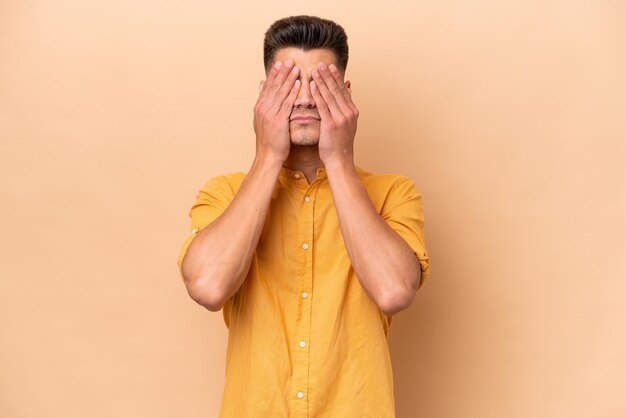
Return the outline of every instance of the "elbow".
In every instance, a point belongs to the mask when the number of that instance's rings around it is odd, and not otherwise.
[[[411,304],[400,302],[396,299],[391,299],[383,303],[379,303],[380,310],[387,316],[392,316],[407,308]]]
[[[199,278],[194,280],[189,280],[185,279],[185,283],[188,295],[197,303],[212,312],[217,312],[221,310],[224,304],[224,300],[220,293],[215,291],[209,284],[213,282],[212,280],[204,278]]]
[[[381,296],[379,306],[384,315],[392,316],[405,309],[411,306],[414,300],[422,279],[421,269],[419,263],[416,258],[415,273],[404,279],[394,292],[390,292],[382,297]]]
[[[190,298],[200,305],[213,312],[216,312],[222,309],[223,304],[223,300],[220,296],[219,292],[215,292],[214,286],[210,284],[215,283],[215,279],[205,276],[206,275],[200,276],[197,272],[193,272],[191,268],[188,264],[185,255],[180,266],[181,274],[188,294]]]
[[[413,302],[416,292],[412,287],[411,289],[404,289],[397,291],[382,298],[378,304],[381,310],[384,314],[388,316],[392,316],[410,307]]]

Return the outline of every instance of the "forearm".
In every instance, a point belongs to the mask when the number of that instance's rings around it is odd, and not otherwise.
[[[240,188],[224,212],[210,224],[199,232],[190,244],[183,259],[181,267],[188,292],[192,298],[202,305],[213,311],[219,310],[225,301],[239,289],[246,277],[265,222],[273,191],[282,165],[281,161],[266,159],[255,159],[250,170],[242,182]]]
[[[372,202],[351,161],[326,163],[326,170],[340,224],[344,242],[355,272],[364,290],[372,300],[376,302],[385,313],[391,315],[408,306],[412,300],[421,278],[421,271],[418,260],[409,246],[384,220],[377,211]]]

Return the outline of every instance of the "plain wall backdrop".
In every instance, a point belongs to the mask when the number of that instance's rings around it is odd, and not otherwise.
[[[324,0],[300,5],[293,2],[120,1],[0,1],[0,408],[2,418],[217,417],[223,385],[227,331],[221,314],[208,311],[189,299],[175,264],[189,229],[188,212],[199,189],[211,175],[249,170],[255,152],[252,111],[263,75],[262,36],[273,20],[290,15],[311,14],[335,20],[346,29],[351,50],[347,73],[360,114],[354,162],[373,172],[396,172],[412,178],[422,193],[432,274],[412,306],[396,316],[389,334],[398,418],[617,418],[626,416],[626,237],[626,2],[616,1],[346,2]]]

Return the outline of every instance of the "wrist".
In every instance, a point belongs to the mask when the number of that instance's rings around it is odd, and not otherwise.
[[[261,169],[259,170],[272,172],[274,171],[279,172],[284,162],[281,159],[274,156],[266,155],[261,155],[257,154],[254,159],[252,166],[254,168]]]
[[[344,155],[326,159],[324,162],[325,167],[327,171],[335,169],[339,170],[349,168],[354,168],[355,166],[353,157],[352,153],[347,153]]]

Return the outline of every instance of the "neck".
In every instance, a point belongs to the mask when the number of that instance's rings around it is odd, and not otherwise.
[[[317,174],[316,172],[318,167],[325,167],[319,156],[319,152],[318,145],[297,145],[291,144],[289,156],[288,157],[283,164],[284,167],[293,170],[298,170],[303,172],[309,183],[310,183],[315,179]]]

